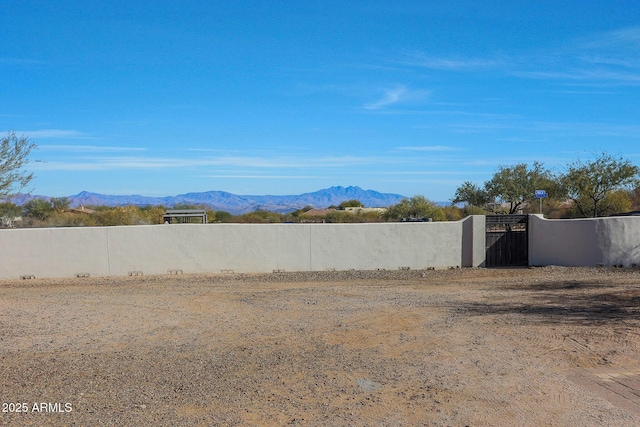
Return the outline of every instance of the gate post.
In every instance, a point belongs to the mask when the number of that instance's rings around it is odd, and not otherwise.
[[[539,256],[539,252],[537,244],[536,234],[539,234],[537,228],[538,223],[539,225],[539,220],[546,220],[543,214],[529,214],[528,229],[528,242],[529,266],[538,265]]]
[[[472,215],[462,220],[462,254],[461,267],[485,267],[486,252],[485,241],[486,219],[485,215]]]

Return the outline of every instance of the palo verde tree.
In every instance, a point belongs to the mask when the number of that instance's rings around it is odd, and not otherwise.
[[[481,208],[486,208],[492,200],[486,190],[469,181],[465,181],[456,191],[453,199],[451,200],[453,204],[463,203],[467,206],[471,206]]]
[[[54,212],[59,213],[63,212],[69,209],[70,207],[70,202],[69,198],[65,197],[54,197],[50,199],[52,208]]]
[[[480,207],[493,212],[502,212],[502,203],[510,205],[506,213],[513,214],[534,199],[535,190],[546,190],[549,195],[553,197],[559,194],[559,188],[552,173],[539,162],[534,162],[531,167],[524,163],[508,166],[500,166],[491,179],[485,182],[484,189],[468,181],[458,188],[452,201],[454,203],[465,203],[471,206]]]
[[[24,189],[33,178],[33,174],[25,172],[24,168],[29,162],[28,156],[37,145],[24,136],[18,138],[14,132],[10,132],[0,140],[0,197],[7,198],[14,195]]]
[[[524,163],[509,167],[500,167],[491,180],[485,183],[485,187],[487,192],[492,199],[501,203],[505,203],[509,204],[509,214],[513,214],[522,208],[526,204],[534,200],[534,195],[536,190],[546,190],[550,196],[555,196],[557,192],[557,186],[554,176],[539,162],[534,162],[531,168]]]
[[[628,198],[621,197],[619,190],[629,190],[640,185],[639,173],[640,169],[629,161],[606,153],[602,153],[592,161],[584,162],[579,160],[569,165],[567,171],[560,179],[568,197],[572,200],[579,215],[585,217],[594,217],[607,215],[615,212],[622,207],[630,205],[630,198],[627,193]]]

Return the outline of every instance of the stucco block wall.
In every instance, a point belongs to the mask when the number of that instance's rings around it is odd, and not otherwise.
[[[484,261],[484,217],[453,222],[430,223],[330,224],[188,224],[106,227],[29,229],[0,230],[0,279],[10,279],[28,275],[43,278],[72,277],[78,274],[89,274],[93,276],[120,276],[135,272],[146,274],[165,274],[170,270],[180,270],[185,273],[218,273],[224,269],[236,272],[309,271],[360,269],[397,269],[403,267],[414,269],[473,266]]]
[[[110,275],[126,275],[130,271],[141,271],[147,274],[163,274],[170,270],[181,270],[186,273],[220,272],[222,270],[233,270],[237,272],[269,272],[276,269],[285,270],[310,270],[309,255],[310,246],[308,229],[287,224],[217,224],[213,225],[178,224],[168,225],[132,227],[112,227],[107,230],[109,249]]]
[[[622,218],[604,218],[596,232],[601,236],[607,236],[610,238],[602,238],[603,262],[606,265],[622,265],[626,267],[635,266],[640,266],[640,217],[626,217]]]
[[[378,268],[383,269],[397,269],[403,267],[414,269],[421,269],[430,267],[439,268],[451,266],[460,266],[461,258],[462,226],[460,222],[443,222],[437,223],[327,224],[318,224],[311,226],[311,270],[324,270],[329,269],[344,270],[353,268],[365,270]]]
[[[60,228],[0,230],[0,279],[12,279],[31,275],[39,278],[72,277],[78,274],[88,274],[92,276],[118,276],[140,271],[144,274],[165,274],[170,270],[180,270],[185,273],[218,273],[225,269],[236,272],[309,271],[361,269],[365,270],[411,268],[483,267],[485,259],[485,216],[473,216],[457,222],[357,224],[221,224],[205,225],[189,224],[113,227]],[[548,220],[534,214],[529,221],[529,265],[594,266],[640,266],[640,217],[628,217],[562,220]]]
[[[609,266],[620,265],[627,266],[640,265],[640,217],[616,217],[589,219],[549,220],[533,215],[530,219],[529,244],[529,265],[595,266],[600,265]]]
[[[107,245],[106,228],[88,228],[52,229],[22,229],[0,230],[0,278],[18,278],[24,275],[32,275],[36,277],[70,277],[80,273],[90,272],[95,275],[101,276],[110,275]]]

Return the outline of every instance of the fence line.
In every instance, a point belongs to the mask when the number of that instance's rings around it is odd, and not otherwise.
[[[117,276],[146,274],[298,271],[400,269],[413,269],[485,266],[485,216],[472,216],[456,222],[349,224],[188,224],[143,226],[13,229],[0,230],[0,279],[14,279],[22,277],[49,278],[83,276]],[[596,266],[640,267],[640,217],[617,217],[590,219],[550,220],[532,214],[529,224],[529,265]]]

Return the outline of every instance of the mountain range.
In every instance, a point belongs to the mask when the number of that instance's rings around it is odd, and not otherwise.
[[[386,207],[398,203],[406,197],[398,194],[382,193],[371,190],[365,190],[356,186],[336,186],[312,192],[295,195],[239,195],[222,191],[212,191],[182,194],[174,196],[158,197],[151,197],[136,195],[107,195],[83,191],[76,195],[68,196],[71,207],[86,206],[121,206],[132,205],[136,206],[159,205],[167,207],[173,207],[178,204],[185,204],[204,205],[216,211],[226,211],[236,215],[254,211],[259,209],[282,213],[290,212],[308,206],[316,208],[325,208],[349,200],[357,199],[366,207]],[[18,205],[22,205],[32,199],[36,198],[51,199],[47,196],[21,194],[11,198],[12,202]]]

